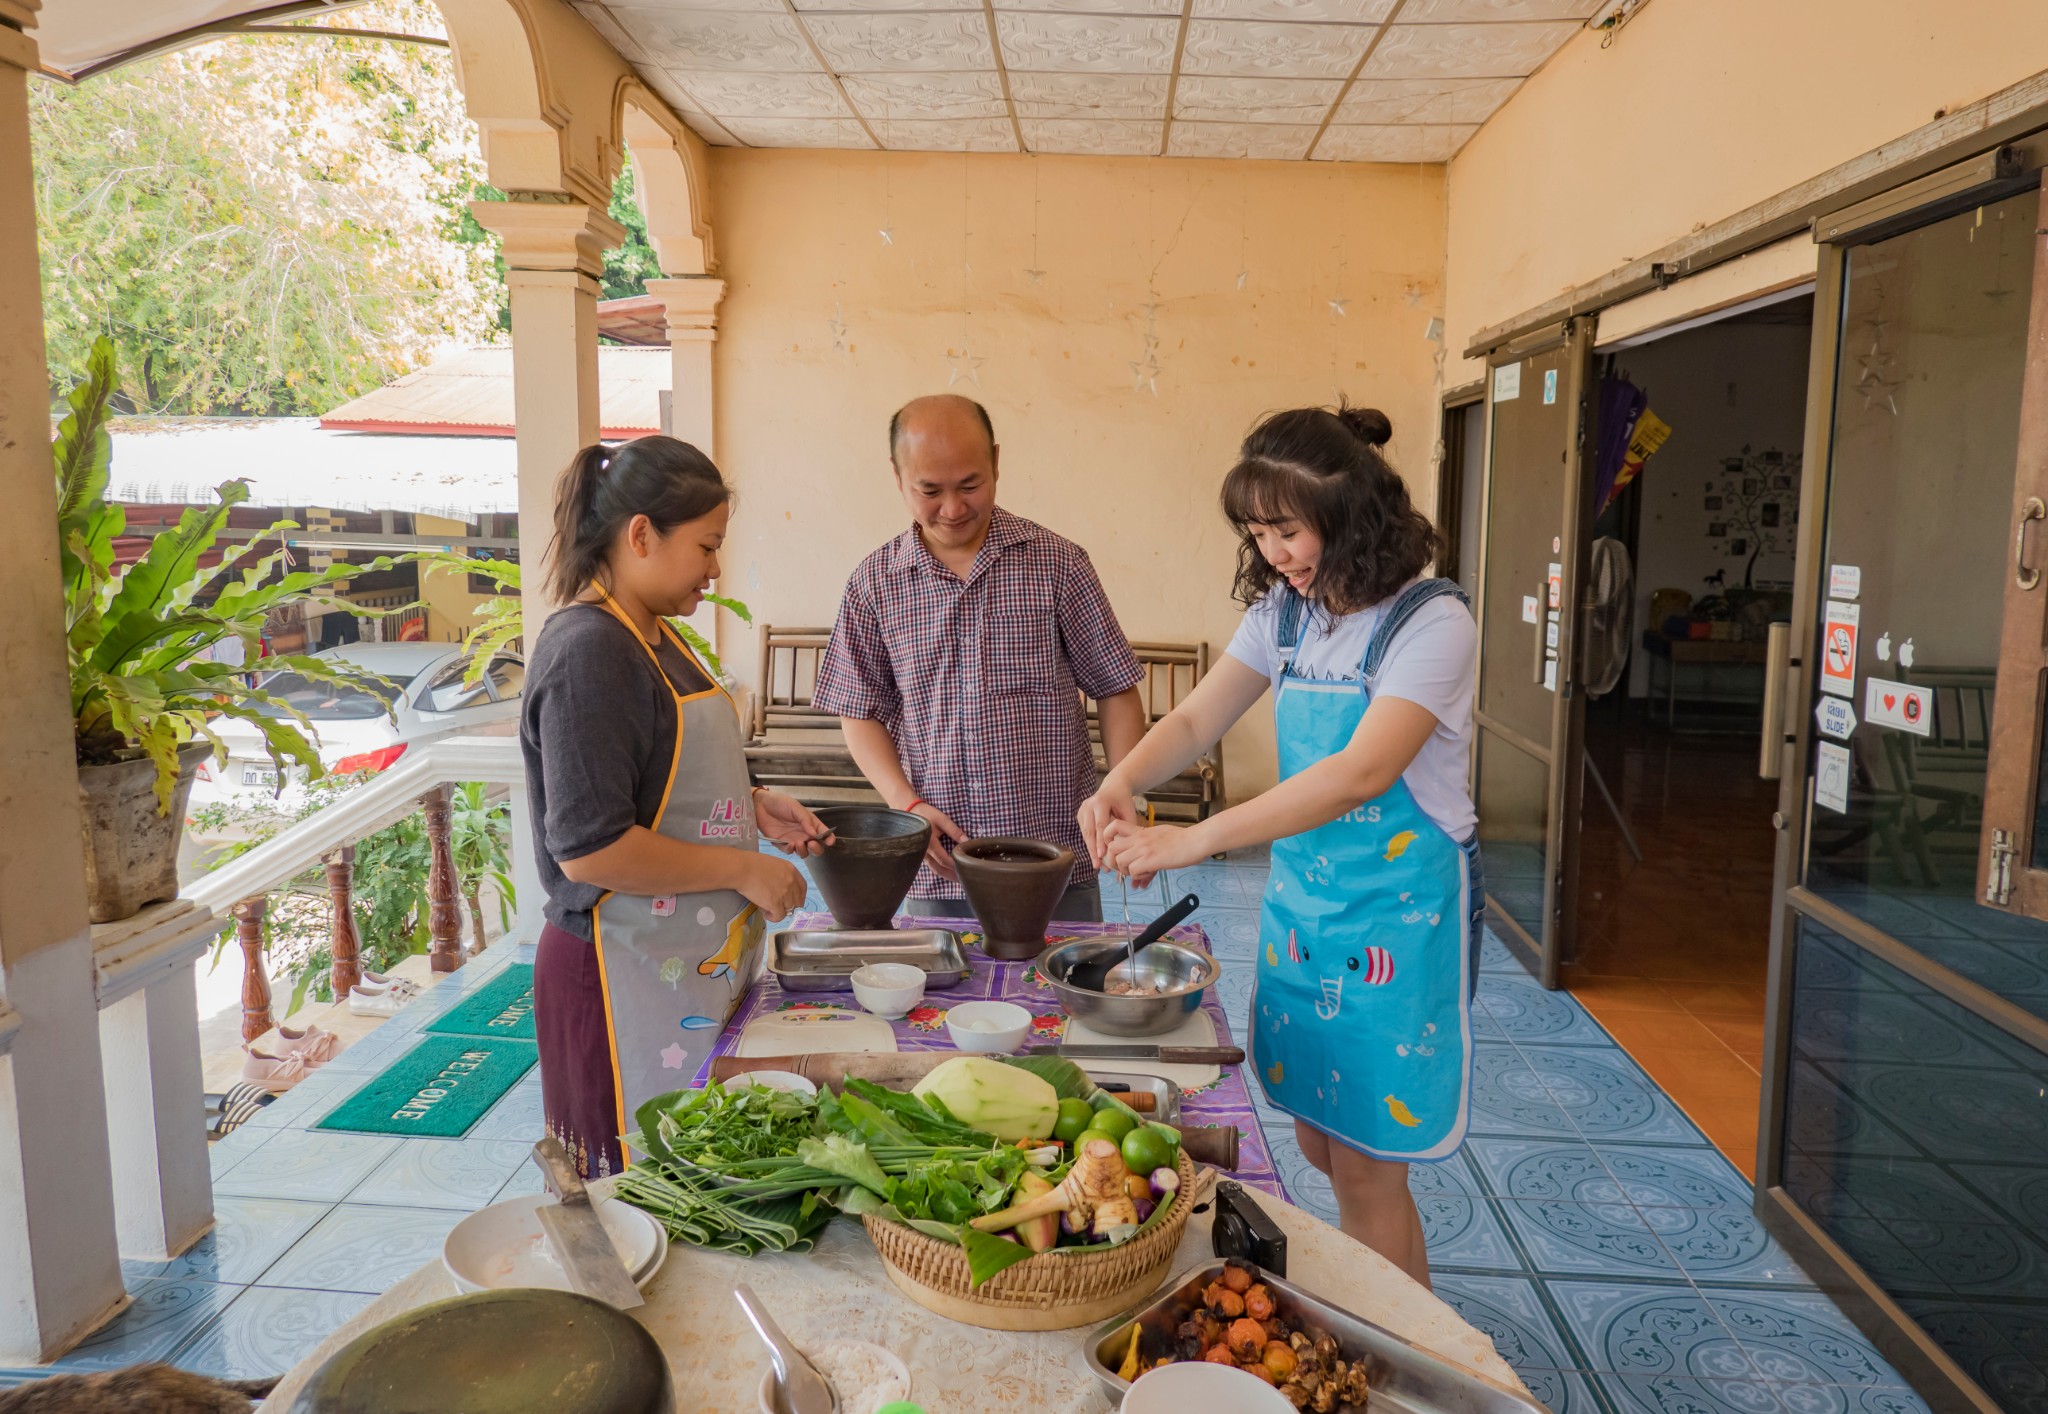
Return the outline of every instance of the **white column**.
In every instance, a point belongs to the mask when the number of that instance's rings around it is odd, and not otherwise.
[[[717,462],[714,372],[713,360],[717,331],[717,311],[727,287],[724,281],[706,275],[646,280],[645,290],[664,305],[672,360],[671,435],[693,445]],[[743,665],[729,659],[741,641],[745,627],[727,611],[706,604],[691,619],[692,626],[709,639],[725,661],[726,670],[737,678]]]
[[[573,201],[507,201],[472,203],[471,210],[481,224],[501,238],[511,299],[524,637],[530,649],[552,604],[545,589],[546,553],[553,535],[553,510],[558,479],[576,452],[600,438],[596,308],[604,250],[624,242],[625,230],[596,209]],[[542,925],[544,897],[535,863],[529,799],[523,787],[514,787],[511,798],[513,871],[518,904],[514,935],[523,942],[537,939]]]
[[[44,347],[26,83],[39,62],[28,34],[37,0],[0,0],[0,495],[10,512],[0,519],[0,587],[9,611],[0,617],[0,662],[7,665],[8,768],[0,774],[0,818],[7,826],[0,852],[0,999],[20,1019],[0,1058],[0,1365],[52,1359],[125,1304],[116,1241],[68,688],[48,428],[49,386]]]

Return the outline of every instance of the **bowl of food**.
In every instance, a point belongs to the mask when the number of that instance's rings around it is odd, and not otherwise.
[[[948,1034],[959,1051],[977,1054],[1010,1054],[1020,1046],[1030,1032],[1033,1017],[1026,1009],[1013,1003],[998,1001],[972,1001],[955,1005],[948,1010],[945,1017]]]
[[[1058,998],[1065,1012],[1100,1033],[1129,1037],[1153,1036],[1171,1031],[1200,1007],[1205,993],[1221,975],[1221,964],[1207,952],[1161,940],[1138,951],[1125,990],[1117,990],[1120,979],[1112,980],[1102,992],[1070,985],[1069,972],[1084,963],[1118,960],[1128,947],[1126,939],[1075,939],[1045,951],[1037,961],[1037,971]]]
[[[905,1016],[924,996],[928,979],[923,969],[906,963],[881,962],[863,965],[850,975],[852,991],[859,1004],[874,1015],[892,1020]]]
[[[908,1369],[896,1355],[879,1345],[863,1341],[839,1340],[802,1352],[833,1387],[841,1414],[870,1414],[891,1403],[908,1399],[911,1383]],[[788,1399],[772,1365],[764,1373],[759,1393],[761,1414],[790,1414]]]
[[[751,1085],[758,1088],[793,1094],[806,1099],[816,1099],[818,1092],[817,1085],[806,1077],[787,1070],[756,1070],[747,1072],[726,1083],[729,1088],[741,1085]]]

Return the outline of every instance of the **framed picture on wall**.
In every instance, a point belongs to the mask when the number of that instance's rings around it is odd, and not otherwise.
[[[1793,477],[1787,474],[1774,474],[1770,479],[1772,490],[1791,490],[1793,486]]]
[[[1710,538],[1721,538],[1726,536],[1729,528],[1725,522],[1713,522],[1708,525],[1707,532]]]
[[[1748,542],[1743,539],[1736,539],[1730,542],[1729,553],[1735,556],[1740,556],[1748,553]]]
[[[1744,479],[1742,483],[1742,494],[1746,496],[1755,496],[1761,492],[1761,482],[1759,478],[1750,477]]]
[[[1724,504],[1723,496],[1711,495],[1705,498],[1704,508],[1710,512],[1722,511]]]
[[[1760,522],[1763,527],[1774,528],[1780,524],[1780,506],[1776,503],[1766,503],[1760,509]]]

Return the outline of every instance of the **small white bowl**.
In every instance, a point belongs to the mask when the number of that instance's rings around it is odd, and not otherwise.
[[[1026,1009],[1013,1003],[998,1001],[972,1001],[953,1006],[946,1012],[946,1023],[949,1034],[956,1047],[963,1052],[983,1054],[1006,1054],[1014,1052],[1024,1041],[1031,1029],[1032,1017]]]
[[[1200,1410],[1204,1414],[1292,1414],[1293,1405],[1272,1386],[1250,1374],[1236,1368],[1208,1362],[1184,1362],[1167,1365],[1139,1376],[1124,1396],[1120,1414],[1181,1414],[1188,1410]]]
[[[760,1070],[742,1073],[727,1084],[729,1089],[740,1084],[795,1094],[808,1099],[815,1099],[818,1092],[814,1082],[793,1072],[778,1070]]]
[[[864,965],[851,974],[852,991],[859,1004],[874,1015],[892,1020],[905,1016],[924,996],[928,979],[923,969],[908,964],[883,962]]]
[[[896,1379],[895,1391],[880,1403],[909,1400],[911,1391],[911,1379],[907,1366],[892,1352],[874,1343],[848,1340],[826,1342],[827,1346],[856,1347],[874,1356]],[[763,1377],[759,1392],[761,1414],[790,1414],[786,1398],[771,1362]],[[843,1391],[840,1397],[843,1405],[849,1398]],[[813,1353],[804,1350],[807,1359]]]
[[[568,1291],[570,1285],[541,1228],[536,1209],[555,1200],[544,1194],[523,1196],[493,1204],[466,1217],[448,1233],[443,1246],[443,1262],[463,1293],[528,1286]],[[667,1234],[658,1222],[646,1213],[619,1200],[593,1195],[594,1208],[636,1285],[645,1286],[666,1258]]]

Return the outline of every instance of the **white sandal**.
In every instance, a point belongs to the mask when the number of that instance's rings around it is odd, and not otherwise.
[[[388,1018],[397,1015],[411,1000],[410,996],[401,993],[395,988],[367,988],[359,986],[351,991],[348,1000],[349,1011],[355,1015]]]

